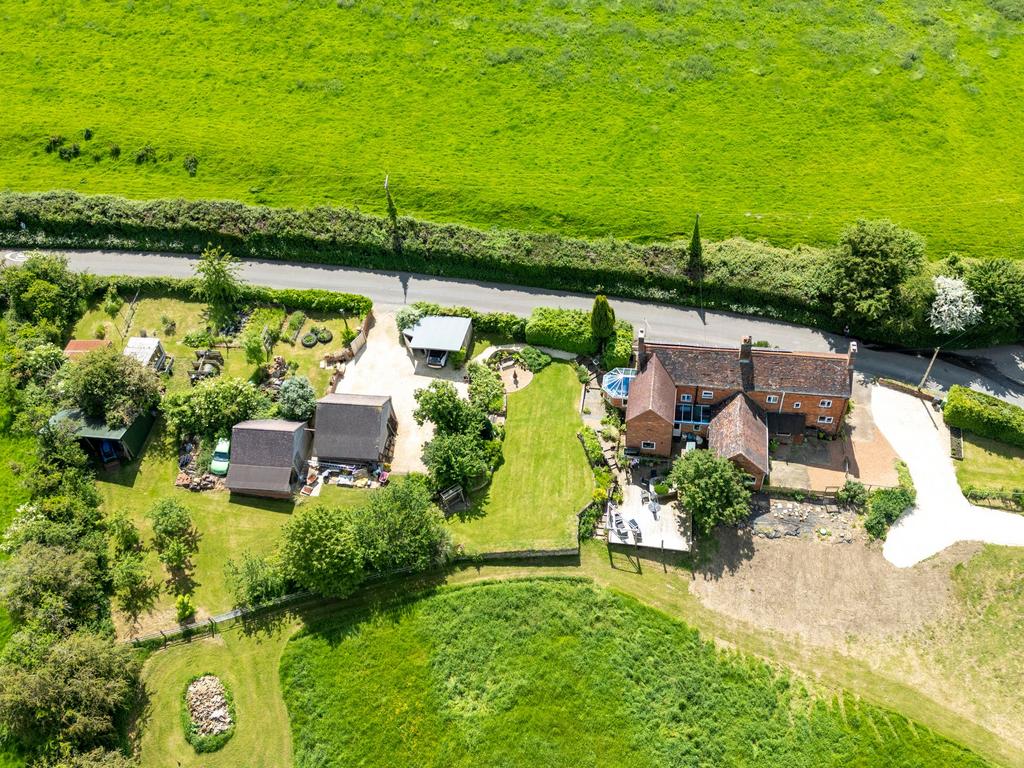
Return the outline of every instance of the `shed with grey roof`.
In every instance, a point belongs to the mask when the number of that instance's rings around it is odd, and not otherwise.
[[[317,401],[313,445],[314,454],[320,463],[365,463],[389,461],[393,454],[395,438],[397,431],[397,420],[390,396],[332,393]]]
[[[425,316],[403,334],[407,344],[414,352],[420,352],[426,355],[433,353],[450,353],[468,349],[472,332],[472,322],[470,318],[449,316]]]
[[[246,421],[235,425],[232,431],[230,464],[225,484],[232,493],[282,499],[292,497],[296,484],[302,477],[309,454],[310,435],[305,422],[266,419]]]

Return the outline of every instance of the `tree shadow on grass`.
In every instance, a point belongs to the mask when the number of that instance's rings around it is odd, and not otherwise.
[[[729,526],[719,526],[716,530],[714,536],[703,539],[700,543],[696,571],[706,580],[717,580],[728,574],[734,574],[742,564],[750,560],[755,553],[752,529],[748,524],[741,529]]]

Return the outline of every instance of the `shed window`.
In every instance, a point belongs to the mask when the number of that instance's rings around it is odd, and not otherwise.
[[[692,394],[681,394],[679,400],[683,403],[688,403],[692,401]]]
[[[652,450],[656,449],[656,442],[652,441],[641,441],[641,450]]]
[[[703,390],[701,394],[702,399],[713,399],[714,395],[713,391],[709,390]]]
[[[832,407],[833,401],[829,399],[822,399],[819,403],[819,407],[824,408],[828,408]]]
[[[801,408],[801,403],[800,401],[796,401],[791,404],[791,407],[795,410],[797,410]]]
[[[817,420],[819,424],[832,424],[834,420],[832,416],[819,416]]]
[[[774,404],[778,403],[780,397],[772,395],[768,395],[766,398],[766,402],[769,404]]]

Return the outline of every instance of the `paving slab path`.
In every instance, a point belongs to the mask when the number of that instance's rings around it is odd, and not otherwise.
[[[1024,546],[1024,515],[972,505],[964,496],[957,481],[952,459],[949,454],[949,436],[941,415],[923,400],[879,386],[873,388],[872,397],[875,423],[908,467],[917,491],[917,500],[914,508],[902,516],[890,529],[883,548],[883,555],[896,566],[909,567],[932,556],[959,541],[978,541],[995,544]]]

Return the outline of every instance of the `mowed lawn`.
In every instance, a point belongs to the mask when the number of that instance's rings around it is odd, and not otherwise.
[[[689,627],[626,597],[580,581],[516,581],[450,590],[392,610],[348,613],[314,626],[288,643],[281,660],[281,685],[291,721],[295,765],[300,768],[343,766],[566,766],[666,767],[683,765],[830,766],[983,766],[989,763],[899,715],[861,702],[846,693],[817,695],[757,659],[718,650]]]
[[[0,123],[0,184],[14,190],[70,189],[135,197],[222,198],[296,207],[329,202],[383,213],[385,173],[401,212],[435,220],[648,239],[688,233],[694,212],[701,211],[703,235],[715,239],[738,234],[782,244],[833,242],[841,226],[861,216],[887,216],[926,235],[935,258],[955,249],[968,255],[1021,255],[1024,235],[1021,207],[1024,147],[1016,120],[1024,87],[1024,40],[1018,0],[892,0],[779,0],[771,3],[620,0],[453,0],[443,3],[367,0],[144,2],[15,0],[0,7],[0,79],[4,84],[4,119]],[[79,150],[68,161],[44,150],[50,135]],[[136,160],[143,147],[152,147],[156,162]],[[188,155],[198,161],[195,177],[185,170]]]
[[[192,492],[173,486],[177,471],[177,453],[159,422],[151,435],[141,460],[115,472],[98,474],[98,487],[103,498],[102,511],[107,516],[118,510],[127,510],[141,532],[146,548],[145,559],[153,578],[162,588],[150,611],[144,613],[134,627],[127,623],[125,616],[117,615],[118,631],[139,634],[175,626],[174,596],[167,580],[167,573],[152,546],[152,527],[147,514],[160,498],[177,499],[190,510],[198,537],[198,552],[193,557],[194,599],[201,619],[233,608],[233,600],[225,578],[225,563],[246,550],[261,554],[271,553],[278,544],[281,529],[296,506],[293,502],[232,495],[225,491]],[[331,487],[320,500],[336,506],[354,506],[365,498],[366,491]]]
[[[531,549],[557,549],[575,546],[577,535],[577,514],[590,498],[593,485],[592,474],[576,435],[581,426],[578,405],[581,385],[571,364],[555,362],[538,373],[527,387],[509,395],[503,461],[488,487],[474,497],[472,509],[463,515],[454,515],[450,518],[456,543],[464,545],[469,552],[508,551]]]
[[[964,448],[964,457],[962,461],[955,462],[957,477],[961,486],[1000,491],[1024,490],[1024,449],[964,432],[963,438]]]

